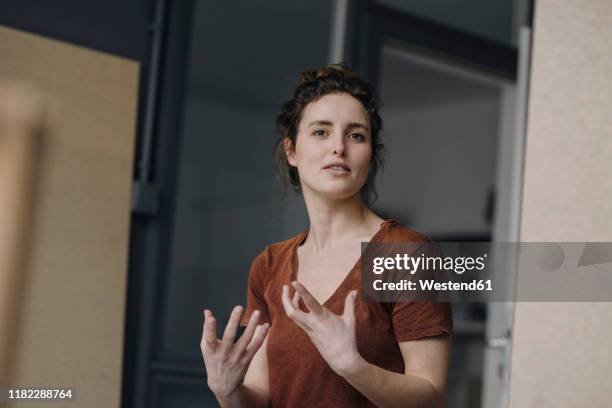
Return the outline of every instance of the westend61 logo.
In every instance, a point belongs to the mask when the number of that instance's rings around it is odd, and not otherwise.
[[[454,257],[426,256],[422,253],[418,256],[410,256],[405,253],[403,254],[396,254],[395,257],[375,257],[373,260],[373,266],[372,270],[374,274],[381,274],[389,270],[394,270],[407,271],[412,275],[421,269],[432,271],[433,270],[439,270],[452,271],[457,274],[462,274],[466,271],[476,270],[481,271],[485,269],[485,261],[488,255],[486,253],[479,257]]]
[[[462,242],[390,243],[372,242],[362,244],[361,272],[362,298],[367,301],[380,302],[425,301],[466,301],[470,302],[507,301],[552,301],[557,302],[612,301],[612,242]]]

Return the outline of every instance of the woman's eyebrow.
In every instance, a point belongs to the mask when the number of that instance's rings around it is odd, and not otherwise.
[[[367,131],[369,131],[369,129],[367,125],[361,123],[353,122],[354,123],[350,123],[347,125],[347,129],[360,128],[362,128],[366,130]]]
[[[315,120],[317,121],[313,121],[308,124],[308,127],[310,127],[314,125],[323,126],[331,126],[333,125],[331,121],[321,120]]]
[[[309,123],[308,126],[309,127],[316,125],[319,126],[333,126],[333,124],[331,121],[323,120],[317,120]],[[369,130],[368,126],[362,123],[354,122],[352,122],[347,124],[346,129],[362,128],[366,130]]]

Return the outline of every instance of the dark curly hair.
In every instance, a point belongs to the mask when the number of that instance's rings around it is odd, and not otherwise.
[[[318,100],[327,94],[340,93],[347,93],[360,101],[368,114],[370,126],[372,153],[368,178],[361,191],[363,198],[369,202],[372,194],[375,202],[377,196],[374,183],[378,171],[384,166],[382,154],[384,145],[379,141],[383,123],[378,111],[379,106],[373,86],[362,79],[346,65],[342,63],[304,71],[300,75],[298,84],[294,90],[292,98],[284,103],[276,118],[277,129],[280,135],[275,145],[275,161],[278,174],[285,186],[290,185],[296,193],[302,190],[297,169],[289,164],[285,153],[284,138],[290,139],[292,147],[295,147],[299,125],[304,108],[310,103]]]

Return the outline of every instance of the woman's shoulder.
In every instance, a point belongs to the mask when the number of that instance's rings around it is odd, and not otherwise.
[[[299,243],[306,233],[306,231],[303,231],[287,239],[268,244],[255,258],[253,262],[256,263],[263,263],[267,264],[285,259],[289,259],[293,252],[293,250]]]
[[[388,222],[388,226],[380,238],[380,242],[410,242],[417,243],[432,242],[432,239],[424,233],[405,226],[399,221],[395,219],[391,219],[386,222]]]
[[[307,229],[287,239],[269,244],[266,248],[271,252],[276,254],[280,253],[289,252],[297,245],[299,245],[299,241],[303,238],[307,231]]]

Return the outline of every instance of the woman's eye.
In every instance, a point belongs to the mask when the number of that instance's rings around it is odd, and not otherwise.
[[[348,136],[358,141],[363,141],[365,140],[365,136],[359,133],[353,133]]]
[[[324,136],[326,135],[326,131],[323,129],[316,129],[313,133],[313,135],[318,136]]]

